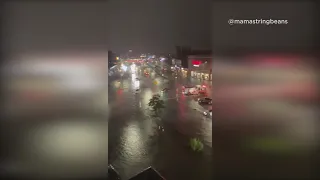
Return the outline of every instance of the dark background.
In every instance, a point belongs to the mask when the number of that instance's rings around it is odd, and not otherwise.
[[[107,3],[102,1],[92,1],[88,2],[82,1],[61,1],[57,2],[51,1],[46,2],[34,1],[27,2],[19,1],[8,2],[3,3],[3,15],[2,32],[3,30],[2,42],[5,52],[16,54],[17,52],[38,53],[51,52],[92,51],[106,51],[108,47],[107,44],[107,34],[108,26],[106,22],[107,12]]]
[[[242,53],[247,54],[253,53],[310,52],[318,47],[319,29],[317,15],[318,8],[314,2],[309,1],[257,2],[251,1],[235,2],[231,1],[225,2],[221,1],[197,0],[192,1],[178,0],[121,0],[93,1],[52,1],[48,2],[32,1],[28,2],[16,1],[2,3],[1,10],[1,47],[3,63],[25,54],[63,53],[72,54],[79,52],[86,53],[106,52],[110,50],[120,53],[126,52],[130,49],[140,52],[169,53],[175,52],[175,45],[190,46],[197,48],[212,48],[214,56]],[[227,22],[229,18],[238,19],[287,19],[290,23],[286,25],[235,25],[230,27]],[[219,62],[219,58],[215,58],[213,62]],[[4,87],[7,79],[3,79],[3,83]]]
[[[214,1],[212,7],[212,47],[215,53],[227,51],[228,52],[234,51],[261,52],[299,52],[315,50],[319,42],[318,29],[318,9],[317,4],[313,1],[261,1],[229,1],[225,2],[219,1]],[[228,19],[259,19],[288,20],[289,23],[285,25],[237,25],[231,26],[227,23]]]

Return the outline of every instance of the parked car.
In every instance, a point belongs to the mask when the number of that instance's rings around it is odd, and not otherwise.
[[[212,99],[207,97],[203,98],[199,98],[198,101],[199,104],[212,104]]]
[[[206,116],[208,116],[212,117],[212,110],[207,110],[209,111],[205,111],[202,113]]]
[[[189,91],[187,90],[182,92],[184,95],[198,95],[199,94],[198,91],[194,91],[190,90]]]
[[[162,88],[162,92],[166,92],[170,90],[168,88],[164,88],[163,90]]]

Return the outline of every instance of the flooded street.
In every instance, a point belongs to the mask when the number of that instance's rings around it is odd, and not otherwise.
[[[178,87],[182,86],[179,82],[171,81],[151,75],[147,78],[138,71],[136,75],[126,74],[121,78],[113,77],[109,77],[109,105],[111,113],[108,125],[109,164],[112,164],[119,173],[122,179],[127,179],[139,172],[150,166],[154,167],[157,170],[168,180],[183,179],[211,179],[212,175],[212,150],[211,146],[212,142],[212,120],[202,115],[202,112],[196,110],[197,104],[192,97],[184,97]],[[161,120],[150,116],[150,111],[147,104],[154,93],[160,93],[163,99],[165,99],[165,108]],[[205,146],[203,153],[197,153],[192,151],[189,146],[189,139],[196,137],[203,141]],[[137,76],[140,80],[140,90],[137,94],[134,83]],[[161,93],[161,90],[165,87],[171,89],[167,92]]]

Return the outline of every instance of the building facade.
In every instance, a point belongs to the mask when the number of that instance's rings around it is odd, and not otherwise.
[[[190,55],[192,56],[188,56],[188,71],[189,77],[198,79],[211,81],[212,79],[212,66],[213,68],[212,60],[212,56],[198,55]]]
[[[171,61],[173,62],[171,62],[172,66],[179,67],[179,68],[182,67],[182,63],[180,59],[176,59],[174,57]]]
[[[108,51],[108,68],[110,68],[116,64],[117,59],[115,58],[117,58],[115,53],[111,51]]]
[[[189,66],[188,57],[194,55],[207,56],[211,56],[212,52],[212,50],[208,49],[192,49],[191,47],[177,46],[176,47],[176,59],[179,59],[181,62],[181,67],[185,69],[187,69],[191,66]]]

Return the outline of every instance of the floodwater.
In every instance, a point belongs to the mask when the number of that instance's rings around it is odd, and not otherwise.
[[[210,107],[202,107],[197,104],[193,97],[187,97],[182,94],[179,88],[183,85],[178,81],[164,79],[151,72],[149,76],[145,76],[137,69],[136,74],[127,73],[122,76],[113,76],[109,77],[109,105],[111,113],[108,125],[108,129],[109,163],[112,164],[119,173],[122,179],[127,179],[138,173],[148,167],[151,166],[161,173],[167,180],[185,179],[196,180],[201,179],[203,180],[212,178],[212,119],[203,116],[203,110]],[[148,102],[154,93],[159,93],[165,101],[165,107],[161,119],[152,117],[148,108]],[[193,152],[188,145],[189,139],[197,137],[204,143],[204,150],[200,153]],[[162,88],[169,88],[168,92],[161,93]],[[141,79],[138,85],[136,78]],[[139,85],[139,91],[136,90]]]

